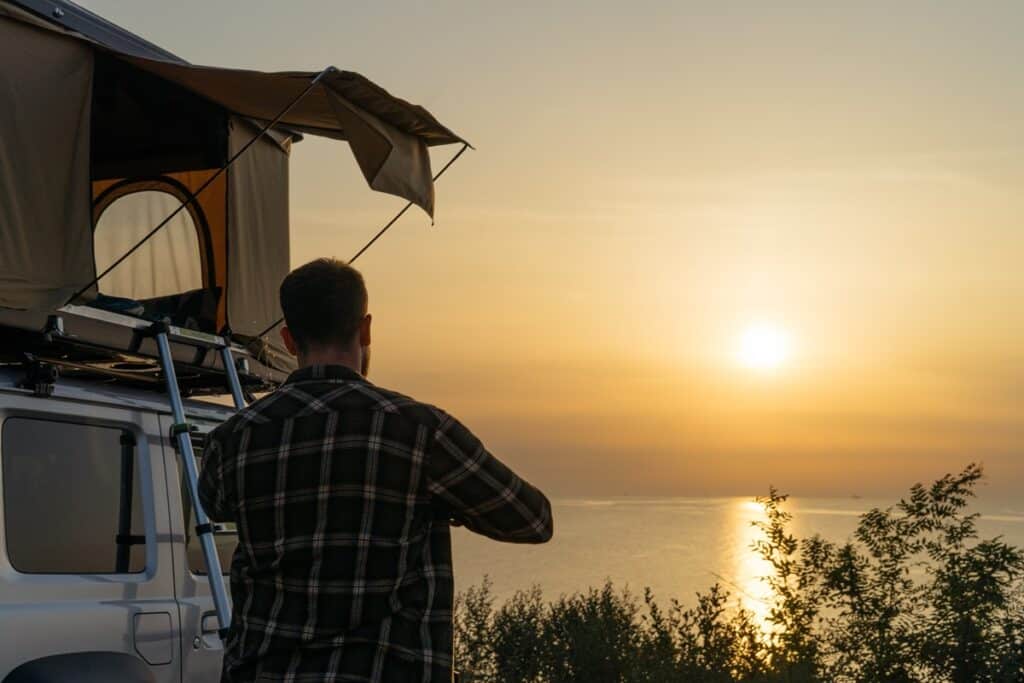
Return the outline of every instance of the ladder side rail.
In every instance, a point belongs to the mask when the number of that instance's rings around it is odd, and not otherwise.
[[[179,388],[166,330],[156,331],[155,337],[166,382],[174,423],[172,431],[177,444],[195,517],[196,526],[195,531],[200,542],[207,568],[207,576],[220,627],[221,638],[223,638],[230,623],[230,611],[220,563],[215,544],[212,525],[200,502],[198,494],[198,473],[190,433],[185,418],[184,407]]]

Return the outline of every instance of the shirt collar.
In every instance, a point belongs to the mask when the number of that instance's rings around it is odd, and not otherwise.
[[[294,370],[286,380],[284,384],[289,384],[308,381],[331,380],[338,380],[368,383],[368,381],[364,376],[345,366],[332,364],[315,364]]]

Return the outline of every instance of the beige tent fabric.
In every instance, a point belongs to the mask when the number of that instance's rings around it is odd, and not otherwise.
[[[228,254],[227,321],[233,332],[248,336],[255,336],[281,317],[277,288],[290,269],[289,232],[288,228],[289,214],[288,157],[276,140],[263,137],[250,147],[228,170],[228,222],[227,245]],[[235,118],[231,121],[229,135],[229,151],[232,155],[257,133],[258,129],[242,119]]]
[[[265,121],[272,119],[285,105],[300,94],[316,76],[317,72],[267,72],[173,63],[134,57],[118,54],[120,58],[145,70],[177,83],[242,116]],[[462,143],[462,139],[439,122],[424,108],[395,97],[360,74],[335,69],[324,76],[320,82],[353,105],[411,135],[421,138],[429,146]],[[282,120],[283,125],[316,134],[346,140],[345,129],[336,119],[322,87],[312,93],[294,107]]]
[[[89,159],[90,120],[93,55],[91,45],[0,16],[0,109],[0,306],[28,310],[49,310],[64,303],[68,297],[94,277],[90,200]]]
[[[405,198],[423,208],[432,218],[434,207],[434,191],[428,150],[422,140],[401,131],[382,120],[371,116],[329,89],[327,95],[337,118],[346,131],[349,143],[366,180],[373,189]]]
[[[359,74],[334,70],[322,77],[321,84],[299,101],[281,120],[281,125],[306,133],[348,141],[372,189],[404,197],[433,215],[433,183],[430,176],[426,146],[465,142],[442,125],[425,109],[394,97]],[[310,72],[285,72],[271,73],[178,64],[121,55],[124,60],[193,91],[237,114],[260,121],[273,120],[285,106],[301,94],[318,74]]]

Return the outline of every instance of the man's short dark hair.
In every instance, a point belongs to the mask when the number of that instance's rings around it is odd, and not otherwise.
[[[306,352],[312,347],[346,345],[352,341],[368,309],[368,294],[362,275],[347,263],[333,258],[320,258],[297,268],[286,276],[280,287],[280,303],[288,327],[301,351]]]

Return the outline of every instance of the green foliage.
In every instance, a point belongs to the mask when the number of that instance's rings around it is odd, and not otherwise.
[[[765,580],[773,595],[765,625],[758,624],[751,613],[734,607],[729,593],[716,583],[689,608],[674,600],[662,608],[647,589],[641,599],[610,584],[545,603],[539,586],[519,593],[496,608],[488,581],[461,594],[457,600],[455,658],[464,683],[557,683],[577,681],[617,683],[704,682],[904,681],[911,682],[1024,681],[1024,552],[999,538],[978,540],[977,515],[966,512],[982,470],[972,464],[958,475],[947,475],[930,486],[914,485],[908,498],[885,510],[873,509],[862,516],[852,540],[840,545],[816,536],[803,540],[788,532],[792,516],[784,510],[787,497],[772,489],[767,497],[758,499],[766,519],[755,523],[762,536],[752,547],[772,568]]]

